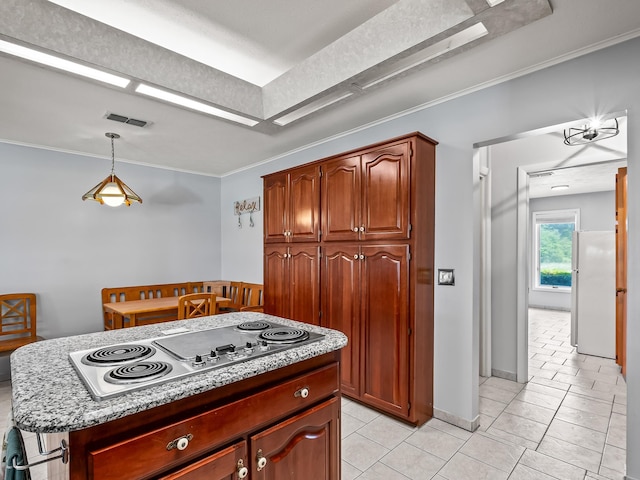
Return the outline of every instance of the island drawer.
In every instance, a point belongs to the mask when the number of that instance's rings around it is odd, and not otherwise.
[[[121,479],[124,472],[129,479],[142,478],[172,468],[196,457],[201,456],[224,444],[252,433],[334,394],[339,391],[339,371],[337,362],[282,382],[264,390],[205,412],[137,436],[89,450],[89,478],[102,479]]]

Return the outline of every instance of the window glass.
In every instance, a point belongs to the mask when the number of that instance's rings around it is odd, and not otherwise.
[[[579,211],[575,210],[569,210],[538,212],[533,212],[533,229],[534,235],[533,242],[533,287],[541,289],[556,289],[565,290],[571,288],[572,264],[572,244],[573,232],[577,230]]]

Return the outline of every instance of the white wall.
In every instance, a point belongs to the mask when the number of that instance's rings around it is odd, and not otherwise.
[[[116,162],[116,174],[143,199],[143,203],[125,207],[113,208],[81,200],[83,194],[108,175],[110,167],[108,160],[0,143],[0,292],[35,292],[37,296],[38,333],[47,338],[102,331],[101,288],[106,287],[214,279],[220,277],[220,179],[144,167]],[[9,378],[9,357],[0,359],[0,378]]]
[[[534,211],[542,211],[576,209],[580,210],[579,231],[615,231],[615,191],[606,192],[596,192],[585,194],[565,195],[531,199],[529,204],[531,217],[530,222]],[[536,307],[558,309],[570,311],[571,307],[571,292],[557,291],[542,291],[531,288],[529,294],[529,306]]]
[[[261,192],[259,175],[417,130],[439,141],[437,150],[436,225],[436,268],[456,268],[456,287],[436,288],[435,309],[434,407],[472,422],[478,413],[477,386],[478,358],[477,326],[478,320],[478,202],[474,202],[477,177],[472,160],[474,144],[583,118],[595,113],[615,112],[629,109],[629,265],[639,265],[640,201],[635,193],[640,187],[640,173],[638,166],[640,127],[633,114],[640,108],[640,90],[636,87],[640,74],[640,38],[586,56],[361,130],[276,160],[268,164],[223,178],[222,205],[228,205],[237,198],[241,186],[251,195]],[[516,260],[515,249],[516,227],[516,171],[511,169],[493,177],[492,184],[499,194],[494,199],[494,208],[500,208],[504,219],[492,232],[492,238],[505,241],[493,256],[493,271],[501,280],[494,279],[492,305],[494,367],[503,371],[516,372]],[[261,277],[261,265],[252,257],[245,258],[237,253],[261,248],[261,237],[257,234],[244,237],[237,231],[227,227],[233,223],[233,214],[225,209],[222,213],[223,231],[223,275],[229,278],[250,271]],[[629,310],[628,339],[640,338],[640,295],[633,294],[640,286],[640,270],[631,268],[629,278]],[[640,341],[628,347],[628,405],[640,404]],[[640,412],[630,410],[628,417],[628,451],[640,451]],[[640,459],[629,455],[627,472],[630,477],[640,478]]]

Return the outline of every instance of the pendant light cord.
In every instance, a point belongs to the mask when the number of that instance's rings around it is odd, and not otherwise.
[[[111,150],[112,162],[111,177],[113,178],[115,174],[115,170],[114,166],[115,162],[114,145],[114,136],[112,135],[110,136],[111,140]]]

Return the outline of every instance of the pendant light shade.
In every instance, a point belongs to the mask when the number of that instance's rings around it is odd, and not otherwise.
[[[111,139],[111,155],[112,163],[111,174],[101,182],[83,195],[82,200],[88,199],[97,201],[101,204],[105,204],[112,207],[116,207],[125,204],[129,207],[132,202],[142,203],[142,199],[114,174],[114,169],[115,162],[114,147],[114,139],[120,138],[120,135],[113,133],[105,133],[105,136]]]

